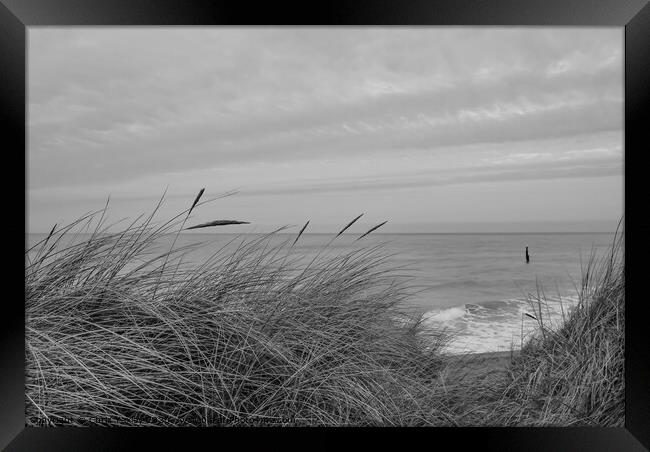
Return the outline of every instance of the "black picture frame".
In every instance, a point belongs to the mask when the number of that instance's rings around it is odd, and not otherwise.
[[[626,414],[625,428],[462,428],[410,429],[405,432],[410,439],[415,432],[431,446],[447,443],[455,448],[472,444],[483,449],[540,451],[581,450],[642,450],[650,448],[650,397],[649,331],[643,289],[646,265],[644,257],[650,226],[644,211],[647,191],[643,154],[649,150],[650,70],[650,6],[646,0],[410,0],[403,2],[388,0],[309,2],[296,3],[260,2],[254,5],[244,2],[215,0],[0,0],[0,122],[4,129],[5,189],[6,237],[12,257],[19,258],[20,243],[13,238],[25,232],[25,223],[15,219],[20,208],[27,212],[26,85],[27,26],[160,25],[383,25],[422,26],[438,25],[563,26],[612,26],[625,28],[625,178],[626,352],[625,375]],[[43,428],[25,427],[24,372],[25,340],[24,305],[18,301],[20,276],[12,258],[6,258],[9,264],[4,272],[7,289],[2,306],[3,320],[0,330],[0,446],[12,450],[112,450],[130,447],[150,446],[152,441],[165,445],[201,441],[220,446],[228,435],[239,447],[262,436],[292,433],[297,430],[256,429],[253,435],[239,429],[202,429],[84,428]],[[318,436],[318,442],[329,440],[331,429],[306,429],[307,434]],[[380,439],[387,434],[397,433],[397,429],[372,429],[372,435]],[[16,183],[25,186],[25,198],[15,197]],[[358,430],[341,428],[334,431],[349,434]]]

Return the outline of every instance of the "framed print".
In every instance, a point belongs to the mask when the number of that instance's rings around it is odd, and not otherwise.
[[[414,433],[459,445],[507,450],[643,450],[648,447],[648,338],[642,292],[647,232],[643,157],[647,135],[650,8],[645,1],[442,1],[330,3],[297,9],[286,4],[238,5],[232,2],[2,1],[3,122],[9,130],[6,201],[23,205],[24,222],[14,220],[20,206],[6,208],[7,244],[24,231],[24,304],[7,297],[2,336],[2,446],[12,450],[141,447],[155,441],[234,439],[293,433]],[[16,182],[26,187],[23,201],[14,195]],[[9,287],[18,286],[19,275],[6,274]]]

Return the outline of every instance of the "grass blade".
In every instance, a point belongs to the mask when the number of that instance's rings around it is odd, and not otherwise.
[[[308,220],[302,228],[298,234],[295,240],[291,246],[295,245],[295,244],[303,233],[308,225],[310,221]]]
[[[361,239],[366,236],[372,232],[376,230],[388,222],[389,221],[385,221],[377,225],[370,229],[355,240],[356,241],[360,240]]]
[[[347,224],[336,236],[337,237],[339,236],[355,223],[359,218],[365,214],[362,213]]]
[[[205,190],[205,188],[202,188],[199,192],[194,201],[188,213],[188,216],[199,201]]]
[[[240,224],[249,224],[251,223],[246,221],[232,220],[215,220],[213,221],[204,223],[196,225],[186,228],[186,230],[202,228],[217,226],[231,225]]]

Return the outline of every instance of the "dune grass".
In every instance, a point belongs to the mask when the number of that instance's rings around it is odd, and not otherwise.
[[[559,325],[550,325],[544,316],[548,302],[541,287],[536,294],[529,295],[531,315],[537,322],[537,330],[525,343],[522,349],[513,354],[508,367],[496,378],[491,374],[480,375],[470,382],[452,383],[445,395],[445,406],[460,425],[513,426],[624,426],[624,329],[625,309],[623,243],[624,235],[617,234],[609,254],[598,256],[593,252],[583,267],[579,291],[579,302]]]
[[[623,235],[617,235],[609,255],[599,256],[592,254],[583,269],[578,304],[559,328],[547,327],[540,312],[544,300],[537,298],[531,299],[531,306],[537,306],[538,333],[527,342],[521,353],[514,361],[510,370],[510,381],[503,398],[515,404],[505,421],[519,425],[590,426],[624,426],[624,352],[625,290],[623,249]],[[503,419],[498,415],[492,422],[501,423]]]
[[[409,291],[400,283],[396,270],[387,266],[381,248],[361,247],[343,255],[324,252],[311,262],[300,261],[291,250],[293,236],[277,245],[275,233],[236,242],[236,250],[221,250],[199,268],[181,264],[184,248],[155,253],[155,244],[177,233],[189,216],[189,209],[163,225],[152,224],[153,215],[114,234],[103,226],[105,210],[87,216],[69,227],[54,231],[31,251],[36,256],[26,263],[26,411],[28,422],[38,425],[194,425],[410,425],[450,423],[434,404],[430,384],[442,362],[437,352],[445,336],[423,329],[419,318],[401,306]],[[65,239],[77,225],[91,235],[71,245]]]
[[[197,267],[183,264],[183,255],[192,248],[174,246],[193,210],[215,199],[199,202],[203,189],[188,209],[160,225],[153,220],[162,200],[151,214],[117,230],[104,224],[108,206],[63,228],[53,228],[49,236],[26,253],[25,293],[26,323],[26,417],[29,425],[195,426],[234,425],[623,425],[624,280],[621,235],[606,260],[590,259],[585,268],[578,305],[559,329],[545,325],[543,315],[538,315],[539,331],[501,372],[449,380],[444,378],[458,361],[440,354],[450,335],[423,327],[422,318],[404,307],[411,291],[399,268],[395,268],[381,246],[370,247],[360,240],[352,251],[338,255],[329,246],[361,216],[351,221],[311,260],[302,259],[294,247],[309,223],[296,236],[272,234],[238,239]],[[241,220],[214,220],[199,227],[241,224]],[[532,306],[542,307],[544,296],[531,298]],[[72,241],[76,231],[89,234]]]

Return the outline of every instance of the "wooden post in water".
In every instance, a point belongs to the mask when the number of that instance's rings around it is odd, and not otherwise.
[[[528,249],[528,246],[526,246],[525,255],[527,265],[528,264],[530,260]]]

